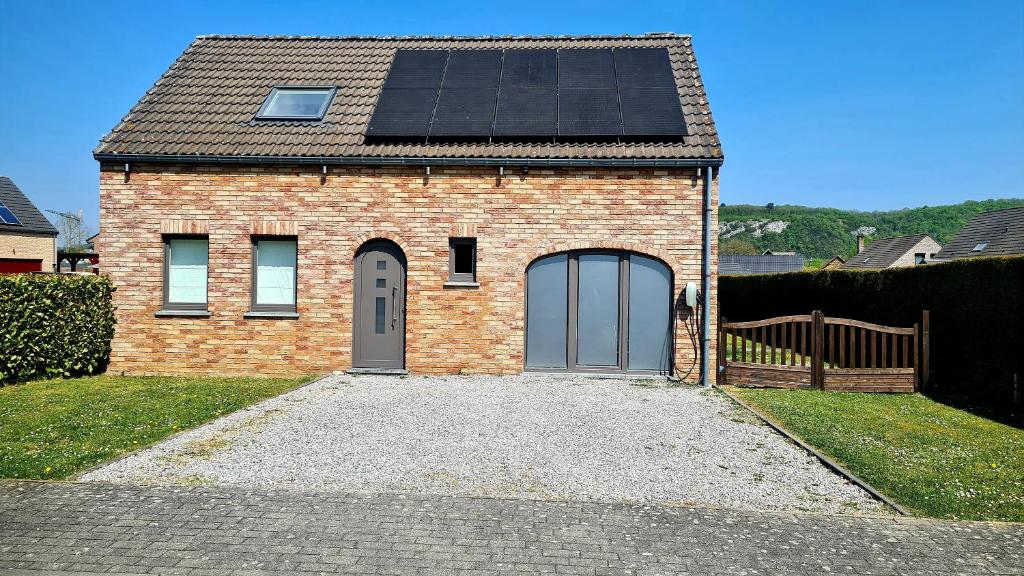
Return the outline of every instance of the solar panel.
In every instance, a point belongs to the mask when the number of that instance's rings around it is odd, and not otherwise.
[[[0,201],[0,223],[14,225],[22,225],[21,221]]]
[[[426,138],[448,56],[448,50],[397,50],[394,57],[367,131],[367,137],[400,138],[421,140]]]
[[[501,73],[501,89],[504,90],[508,87],[555,87],[557,83],[557,52],[553,50],[506,50]]]
[[[555,137],[570,141],[601,141],[625,136],[628,140],[677,141],[687,133],[667,48],[620,48],[614,49],[510,50],[397,50],[367,132],[367,136],[406,141],[503,140],[544,140]]]
[[[494,117],[498,83],[501,70],[502,50],[452,50],[449,57],[435,111],[430,126],[429,136],[433,138],[454,139],[477,139],[490,137]]]
[[[650,137],[659,141],[680,139],[687,134],[677,89],[673,87],[639,88],[620,87],[619,95],[622,118],[622,135],[639,138]]]
[[[618,88],[663,87],[676,87],[675,81],[670,62],[668,50],[664,48],[632,48],[620,49],[613,50]]]
[[[608,49],[568,49],[558,51],[558,88],[616,88],[612,50]]]
[[[617,91],[613,88],[564,88],[560,86],[558,96],[558,136],[593,136],[616,137],[621,135],[621,125],[618,106]]]
[[[555,87],[504,87],[504,72],[503,74],[502,87],[499,93],[493,133],[494,137],[503,139],[518,138],[525,139],[543,137],[550,138],[556,136],[556,107],[557,103]]]
[[[384,88],[381,93],[366,135],[374,137],[410,137],[418,139],[426,138],[437,95],[437,89],[393,88]]]
[[[430,137],[455,138],[462,137],[471,138],[490,137],[494,117],[497,88],[442,88],[429,132]]]
[[[442,89],[465,88],[497,88],[501,70],[502,50],[451,50],[444,74]]]
[[[500,139],[552,139],[556,134],[557,108],[557,52],[553,50],[506,50],[503,62],[493,136]]]
[[[384,88],[430,88],[437,89],[440,85],[448,55],[448,50],[397,50],[390,66]]]

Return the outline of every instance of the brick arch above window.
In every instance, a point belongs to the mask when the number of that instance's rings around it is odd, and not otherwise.
[[[588,241],[584,242],[570,242],[556,243],[526,254],[519,267],[524,270],[534,261],[544,256],[565,252],[592,250],[617,250],[637,253],[641,255],[653,257],[660,260],[673,270],[678,270],[678,262],[664,250],[643,244],[618,241]]]
[[[356,236],[350,248],[350,256],[354,259],[360,249],[368,242],[375,240],[388,240],[396,244],[406,254],[412,253],[409,244],[401,236],[390,231],[378,230],[370,230]]]

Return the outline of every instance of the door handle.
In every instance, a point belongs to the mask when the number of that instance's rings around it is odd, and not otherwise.
[[[394,331],[397,321],[397,286],[393,286],[392,291],[392,318],[391,327]]]

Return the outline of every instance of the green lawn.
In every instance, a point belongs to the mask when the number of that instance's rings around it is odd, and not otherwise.
[[[756,341],[736,336],[736,361],[741,361],[741,350],[745,350],[745,357],[747,362],[760,363],[760,356],[763,349],[765,357],[765,363],[771,364],[771,355],[772,347]],[[791,360],[796,365],[800,365],[802,356],[789,347],[785,348],[775,346],[776,364],[789,364]],[[726,360],[733,360],[733,335],[726,335]],[[806,356],[806,365],[810,365],[810,356]],[[809,340],[807,346],[811,345]]]
[[[1024,430],[989,420],[942,404],[920,395],[897,395],[768,389],[729,389],[732,393],[843,465],[849,470],[908,509],[927,516],[962,519],[1024,521]]]
[[[310,377],[296,378],[208,378],[99,376],[79,379],[37,381],[0,388],[0,478],[57,479],[69,477],[99,463],[160,440],[174,433],[197,425],[289,390],[309,381]]]

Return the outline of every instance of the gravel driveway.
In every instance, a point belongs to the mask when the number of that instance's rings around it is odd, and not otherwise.
[[[327,491],[445,494],[525,498],[680,503],[767,510],[887,513],[886,508],[856,486],[838,476],[716,392],[688,386],[671,387],[643,382],[548,376],[409,378],[337,375],[235,413],[83,475],[82,480],[152,484],[217,484]]]

